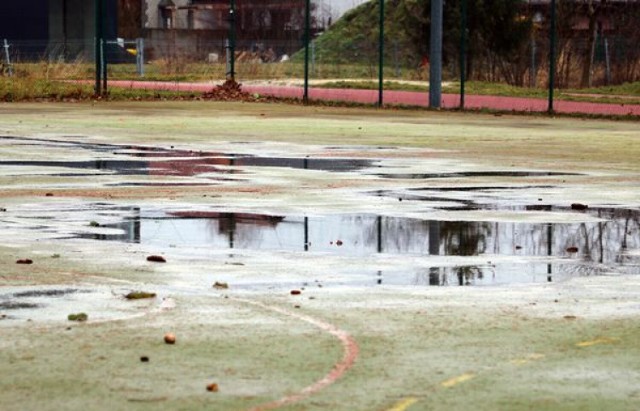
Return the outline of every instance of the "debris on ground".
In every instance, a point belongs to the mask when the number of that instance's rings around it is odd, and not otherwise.
[[[243,91],[240,83],[238,83],[234,80],[226,80],[222,85],[218,85],[208,92],[203,93],[202,98],[206,100],[227,101],[243,101],[247,102],[268,101],[275,101],[276,98],[269,96],[265,96],[255,93],[250,93]]]
[[[153,262],[166,263],[166,259],[164,257],[157,255],[151,255],[147,257],[147,261]]]
[[[157,294],[153,293],[140,291],[133,291],[135,292],[131,292],[126,295],[125,296],[126,299],[131,300],[144,299],[155,298]]]
[[[164,337],[164,340],[166,344],[175,344],[176,340],[176,337],[174,333],[166,333]]]
[[[68,315],[68,319],[69,321],[84,322],[88,320],[88,315],[85,313],[81,312],[81,313],[74,314],[70,314]]]
[[[571,209],[574,210],[584,210],[588,209],[588,205],[583,204],[579,203],[572,203],[571,205]]]
[[[33,260],[26,258],[28,259],[18,259],[16,262],[16,264],[33,264]]]
[[[217,281],[213,284],[213,288],[220,289],[228,289],[229,287],[228,283],[224,282],[220,282]]]

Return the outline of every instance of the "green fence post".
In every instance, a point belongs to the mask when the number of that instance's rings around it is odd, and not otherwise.
[[[549,64],[549,82],[548,105],[548,113],[551,114],[554,112],[553,104],[554,102],[554,90],[555,76],[556,32],[556,0],[551,0],[550,21],[550,41]]]
[[[308,104],[309,98],[309,55],[310,33],[310,0],[305,0],[305,14],[304,37],[304,83],[303,102],[305,105]]]
[[[379,61],[379,69],[378,102],[378,107],[383,107],[383,85],[384,53],[384,19],[385,15],[384,8],[384,0],[379,0]]]
[[[103,95],[108,95],[108,79],[107,68],[108,62],[107,55],[108,49],[107,51],[108,44],[105,33],[107,26],[107,0],[101,0],[102,5],[101,16],[101,30],[102,46],[101,50],[102,54],[101,58],[102,66],[102,76],[103,84],[102,91]]]
[[[95,36],[94,40],[95,54],[95,87],[94,89],[95,95],[102,95],[102,81],[101,77],[102,69],[102,60],[101,62],[102,55],[101,51],[102,35],[102,0],[94,0],[94,4],[95,24]]]
[[[229,70],[226,74],[226,80],[230,81],[235,82],[235,61],[236,35],[235,0],[230,0],[228,22],[229,20],[228,45],[228,58]]]
[[[431,0],[431,29],[430,50],[429,101],[430,108],[441,108],[442,78],[442,52],[443,30],[443,0]]]
[[[464,111],[465,103],[465,92],[466,70],[466,42],[467,20],[467,0],[461,0],[461,32],[460,55],[460,109]]]

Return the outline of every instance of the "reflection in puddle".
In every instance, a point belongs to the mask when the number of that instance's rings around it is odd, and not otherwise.
[[[576,176],[581,174],[569,173],[548,172],[526,171],[479,171],[477,172],[461,172],[439,173],[385,173],[375,174],[381,177],[393,179],[435,179],[454,178],[477,177],[541,177],[564,176]]]
[[[373,161],[358,159],[328,158],[262,157],[245,154],[211,152],[124,145],[96,144],[51,140],[0,136],[0,141],[19,141],[23,144],[45,147],[75,148],[88,151],[93,155],[97,154],[128,157],[134,159],[107,159],[70,161],[26,160],[17,160],[0,161],[0,166],[20,166],[79,169],[84,170],[97,170],[105,174],[163,176],[194,176],[207,173],[235,174],[240,172],[232,167],[275,167],[342,172],[357,171],[371,166]],[[57,173],[56,176],[83,176],[100,175],[99,173],[91,174]]]
[[[55,296],[56,297],[71,294],[78,292],[78,289],[48,289],[44,290],[32,290],[14,293],[12,297],[20,298],[43,297],[51,297]]]
[[[6,310],[10,310],[29,309],[38,308],[39,306],[38,304],[21,302],[11,301],[0,301],[0,309]]]
[[[474,257],[474,264],[465,264],[437,266],[409,273],[404,269],[396,272],[387,268],[375,279],[376,283],[442,285],[501,284],[519,282],[555,281],[574,276],[595,275],[614,272],[640,274],[639,262],[625,254],[625,250],[640,248],[640,211],[625,209],[590,209],[589,213],[607,221],[572,224],[442,221],[368,215],[287,216],[199,211],[174,212],[162,215],[147,215],[136,207],[137,216],[110,227],[122,229],[122,234],[96,235],[80,235],[85,238],[133,242],[158,247],[204,247],[222,250],[243,249],[249,250],[310,252],[361,258],[380,254],[422,258],[430,256],[455,257]],[[477,263],[481,256],[483,263]]]
[[[209,157],[204,156],[193,159],[175,159],[146,161],[138,160],[97,160],[75,161],[48,161],[40,160],[0,161],[0,166],[20,166],[100,170],[106,172],[124,175],[175,176],[193,176],[206,173],[224,173],[229,174],[238,173],[238,170],[223,169],[218,167],[279,167],[301,169],[331,171],[354,171],[370,166],[371,162],[367,160],[348,159],[308,158],[260,157],[245,156],[229,157],[222,155]],[[57,176],[75,176],[70,173],[58,173]]]
[[[63,297],[67,295],[74,294],[79,291],[76,289],[33,289],[9,294],[0,295],[0,309],[5,310],[26,310],[38,308],[44,306],[50,297]]]

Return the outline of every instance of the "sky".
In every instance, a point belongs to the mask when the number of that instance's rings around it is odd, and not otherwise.
[[[323,3],[331,8],[331,15],[335,18],[339,17],[346,11],[354,7],[367,1],[368,0],[317,0],[318,3]]]

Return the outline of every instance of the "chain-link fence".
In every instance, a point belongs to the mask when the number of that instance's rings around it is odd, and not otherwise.
[[[552,98],[553,89],[586,88],[640,81],[640,33],[635,29],[640,20],[640,1],[538,0],[497,0],[490,7],[479,0],[453,0],[443,3],[442,57],[436,60],[430,55],[431,19],[431,1],[375,0],[362,4],[334,21],[321,1],[291,0],[238,0],[214,1],[147,1],[135,19],[128,21],[120,14],[113,16],[96,13],[96,28],[101,19],[117,19],[116,36],[104,34],[97,41],[94,30],[91,37],[73,38],[70,34],[73,22],[64,19],[64,37],[39,40],[3,39],[2,75],[19,75],[32,63],[68,65],[68,78],[100,81],[141,79],[188,83],[220,84],[229,78],[261,92],[301,98],[316,98],[329,89],[341,89],[333,98],[381,104],[422,104],[427,101],[430,74],[436,61],[441,61],[440,73],[445,91],[440,101],[445,106],[461,105],[464,93],[477,93],[478,85],[490,84],[516,87],[507,93]],[[415,94],[405,102],[398,95],[402,92]],[[122,0],[118,3],[120,8],[136,3]],[[463,88],[466,82],[473,82],[474,88]],[[504,90],[497,88],[493,94],[502,94]]]

